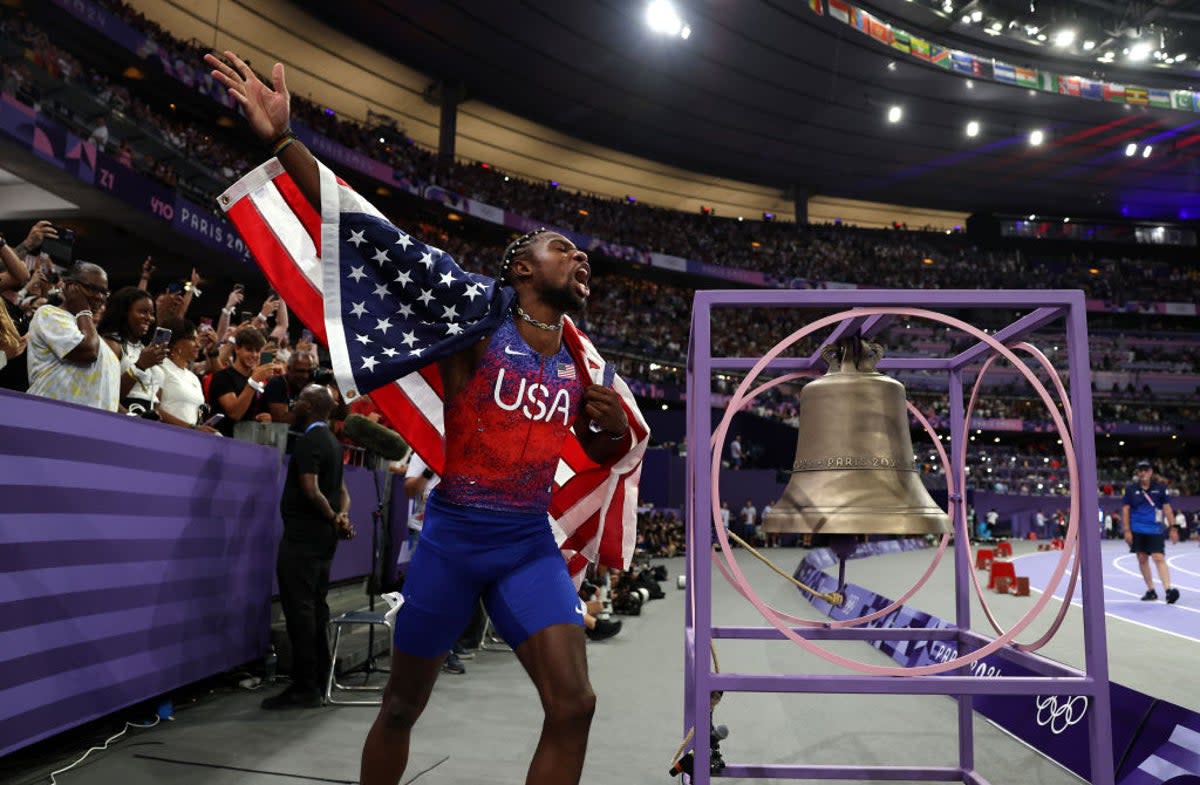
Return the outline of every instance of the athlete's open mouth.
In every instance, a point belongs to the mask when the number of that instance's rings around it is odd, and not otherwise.
[[[574,286],[577,293],[583,298],[587,298],[590,293],[590,289],[588,285],[590,278],[590,266],[585,262],[578,267],[574,274]]]

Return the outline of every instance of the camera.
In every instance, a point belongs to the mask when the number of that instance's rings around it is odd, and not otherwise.
[[[73,246],[75,239],[75,231],[61,227],[54,227],[58,234],[58,238],[44,237],[41,247],[41,252],[49,256],[52,261],[61,266],[71,266],[73,258]]]

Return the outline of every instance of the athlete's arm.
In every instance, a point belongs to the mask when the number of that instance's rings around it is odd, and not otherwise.
[[[586,454],[597,463],[602,464],[626,452],[629,448],[630,434],[628,419],[618,394],[610,388],[593,384],[585,388],[582,410],[575,420],[575,433]],[[591,426],[594,422],[596,429]]]
[[[479,364],[490,340],[490,334],[474,344],[438,361],[438,368],[443,387],[443,405],[447,404],[466,386]]]

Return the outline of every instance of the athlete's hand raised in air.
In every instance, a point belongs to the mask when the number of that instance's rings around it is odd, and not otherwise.
[[[290,95],[286,87],[284,67],[281,63],[275,63],[272,70],[272,88],[263,83],[247,64],[232,51],[224,51],[225,62],[212,53],[205,54],[205,61],[213,67],[212,76],[223,85],[242,106],[252,131],[264,141],[274,141],[287,132],[290,126]]]

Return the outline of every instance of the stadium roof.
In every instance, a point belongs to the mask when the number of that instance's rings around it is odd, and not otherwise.
[[[961,210],[1123,215],[1133,218],[1189,219],[1199,217],[1200,101],[1184,110],[1154,107],[1184,88],[1200,53],[1176,67],[1137,67],[1071,52],[983,32],[1006,12],[998,2],[976,25],[958,21],[989,5],[981,0],[822,2],[819,16],[806,2],[778,0],[709,0],[677,4],[692,34],[686,39],[655,34],[644,23],[646,0],[511,0],[419,2],[348,0],[335,4],[300,0],[300,4],[341,30],[440,80],[464,82],[468,95],[588,141],[701,172],[820,194]],[[913,39],[976,55],[959,73],[921,59]],[[1059,77],[1083,77],[1083,90],[1099,85],[1101,100],[1058,94]],[[1114,102],[1107,90],[1127,85],[1154,88],[1154,96],[1130,90],[1130,103]],[[1196,0],[1175,0],[1169,13],[1195,16]],[[861,24],[863,11],[888,28],[875,37]],[[1086,5],[1057,3],[1061,12],[1083,13],[1104,3],[1094,0]],[[1117,53],[1123,39],[1110,35],[1101,43]],[[1030,145],[1030,133],[1039,129],[1045,134],[1041,145]],[[1145,2],[1147,19],[1166,7]],[[888,123],[891,107],[900,107],[901,120]],[[970,121],[979,123],[978,136],[967,136]],[[1079,93],[1079,81],[1061,87]],[[1143,29],[1131,24],[1120,35]]]

